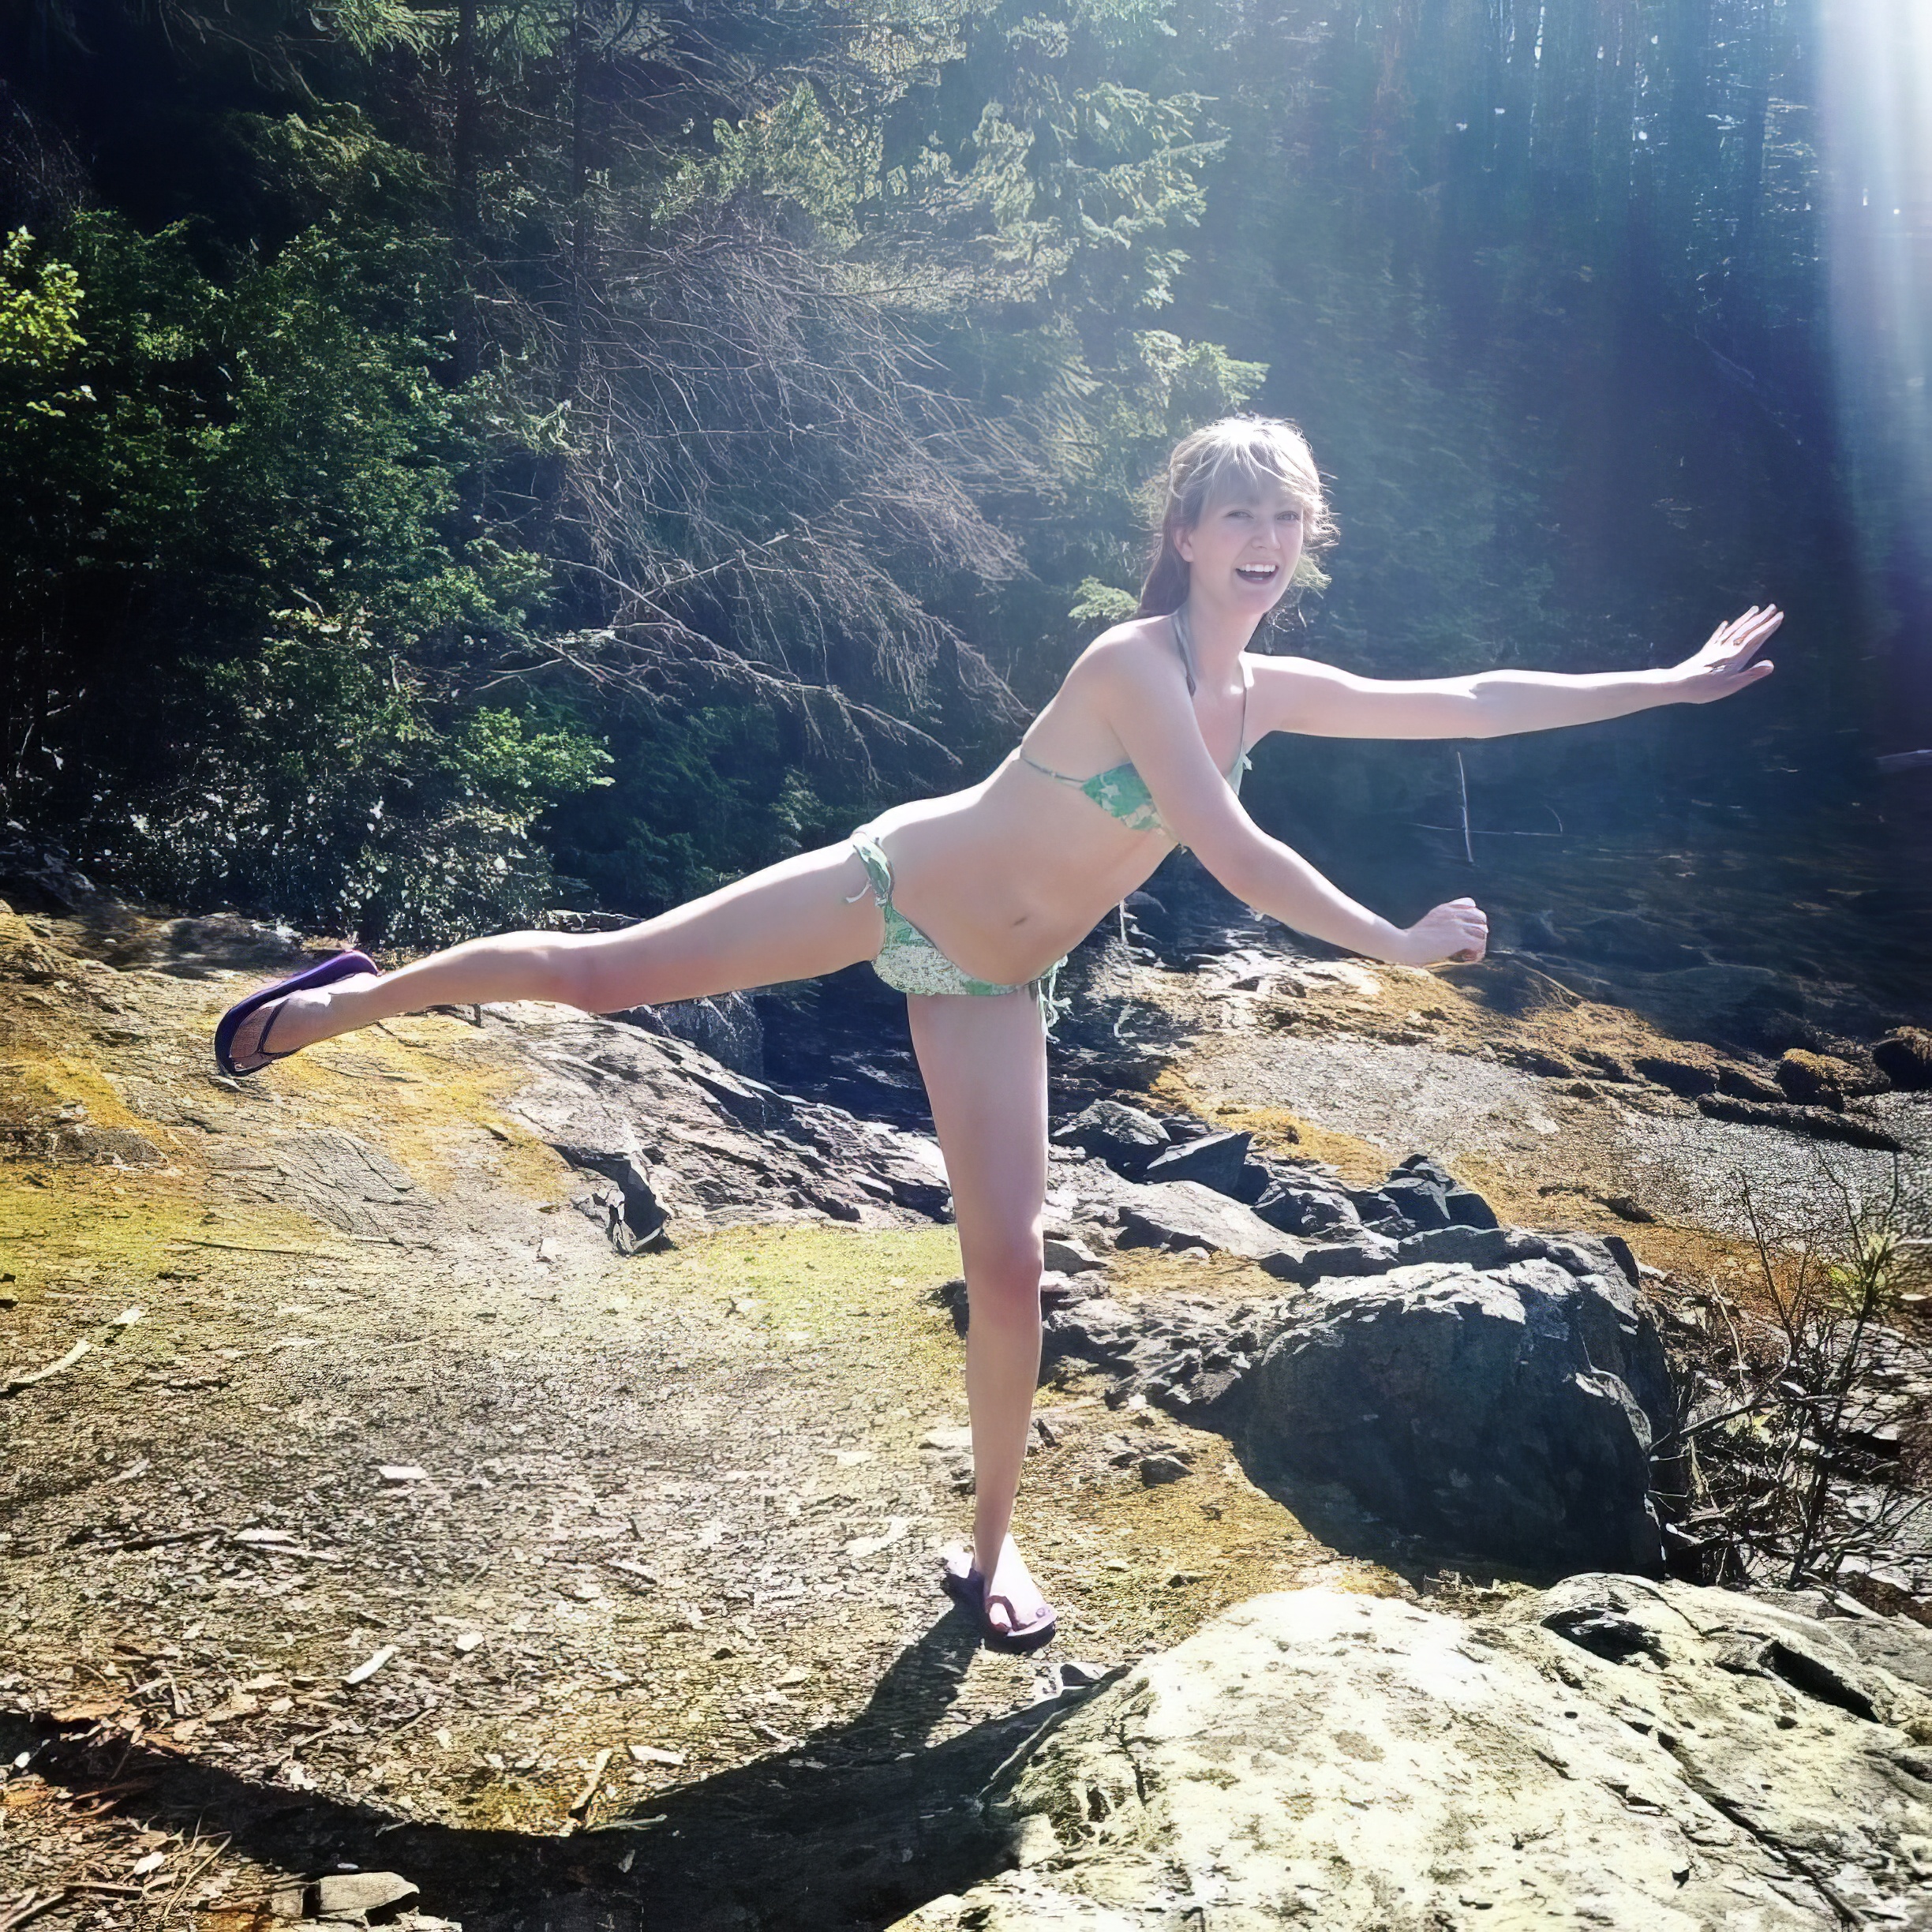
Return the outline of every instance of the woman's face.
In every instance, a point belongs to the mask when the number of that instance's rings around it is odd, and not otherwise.
[[[1284,596],[1301,552],[1304,516],[1299,503],[1281,483],[1271,481],[1257,488],[1240,488],[1210,504],[1198,523],[1176,531],[1174,548],[1190,567],[1190,596],[1252,613],[1257,620]]]

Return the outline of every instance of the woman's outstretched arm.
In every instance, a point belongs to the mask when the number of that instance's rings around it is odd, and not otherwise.
[[[1410,927],[1400,927],[1355,901],[1298,853],[1260,830],[1246,814],[1206,749],[1177,658],[1140,640],[1095,646],[1091,675],[1099,706],[1149,788],[1164,824],[1230,892],[1249,905],[1313,938],[1391,963],[1417,965],[1481,958],[1487,941],[1487,916],[1468,898],[1438,905]]]
[[[1717,629],[1699,651],[1676,666],[1650,670],[1578,675],[1505,669],[1440,679],[1391,681],[1364,678],[1305,658],[1258,659],[1254,665],[1255,731],[1393,739],[1490,737],[1602,721],[1668,704],[1708,702],[1728,696],[1771,674],[1773,666],[1754,655],[1780,626],[1784,614],[1775,607],[1754,608]]]

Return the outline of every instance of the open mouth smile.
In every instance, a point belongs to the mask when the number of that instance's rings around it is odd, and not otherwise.
[[[1245,582],[1258,585],[1271,582],[1279,572],[1279,565],[1271,563],[1252,563],[1236,565],[1236,574]]]

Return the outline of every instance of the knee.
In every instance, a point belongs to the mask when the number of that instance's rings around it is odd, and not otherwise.
[[[977,1249],[967,1269],[969,1305],[974,1317],[996,1320],[1038,1321],[1043,1252],[1040,1235],[1036,1230]]]

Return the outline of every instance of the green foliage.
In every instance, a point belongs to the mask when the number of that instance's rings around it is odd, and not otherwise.
[[[48,386],[65,364],[86,344],[75,324],[80,305],[80,278],[69,264],[51,259],[31,265],[32,235],[21,228],[0,242],[0,402],[10,429],[21,412],[53,417],[63,415],[66,404],[91,399],[85,390],[51,394]]]
[[[434,945],[480,930],[530,924],[554,898],[556,881],[535,832],[539,817],[560,798],[608,783],[609,754],[578,731],[536,727],[508,710],[481,709],[449,716],[371,631],[366,612],[340,620],[299,609],[278,613],[278,635],[249,661],[181,667],[177,728],[193,731],[192,746],[174,781],[137,808],[102,812],[93,824],[99,848],[120,876],[156,897],[183,904],[232,903],[271,910],[313,929],[356,934],[365,943]]]
[[[529,915],[561,865],[605,904],[646,911],[826,836],[881,799],[984,766],[1096,625],[1130,611],[1144,560],[1147,481],[1178,436],[1240,407],[1296,417],[1331,470],[1346,544],[1309,647],[1382,675],[1632,661],[1724,601],[1841,582],[1804,33],[1794,7],[1586,0],[1500,42],[1485,9],[1385,1],[1208,0],[903,0],[758,8],[485,0],[462,12],[387,0],[238,0],[207,33],[134,0],[97,0],[85,32],[17,59],[19,182],[0,181],[0,724],[5,811],[44,820],[148,889],[421,938]],[[1837,718],[1856,683],[1819,653],[1818,718]],[[1350,747],[1337,793],[1365,799],[1378,754]]]

